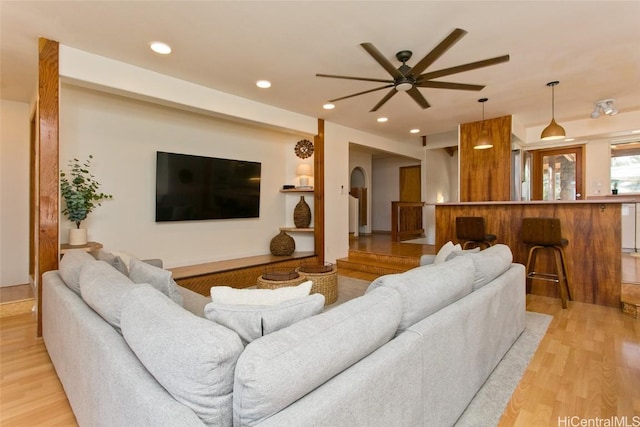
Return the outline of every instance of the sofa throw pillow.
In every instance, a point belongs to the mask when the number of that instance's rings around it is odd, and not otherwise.
[[[321,294],[315,294],[304,297],[282,302],[276,305],[247,305],[223,304],[212,302],[206,305],[204,309],[205,317],[219,324],[235,331],[240,337],[245,345],[256,339],[291,325],[299,321],[320,313],[324,307],[325,297]]]
[[[470,256],[457,257],[450,261],[437,265],[429,265],[417,267],[400,274],[382,276],[374,280],[367,289],[366,294],[380,287],[386,287],[397,290],[402,297],[403,307],[402,319],[398,328],[396,335],[398,335],[415,323],[460,299],[472,292],[474,283],[475,266]]]
[[[509,247],[503,244],[497,244],[475,254],[470,254],[469,257],[473,260],[475,267],[475,275],[473,287],[474,291],[484,286],[509,269],[513,260],[513,256]]]
[[[138,258],[131,254],[125,251],[119,250],[115,250],[117,251],[111,251],[111,253],[115,256],[119,257],[124,263],[127,267],[128,269],[131,263],[131,260],[135,259],[139,259]]]
[[[80,293],[82,298],[86,303],[89,306],[120,333],[120,319],[122,306],[127,297],[128,293],[136,286],[129,278],[121,273],[105,262],[95,260],[91,263],[87,263],[82,269],[80,276]]]
[[[438,252],[433,262],[434,265],[436,265],[444,263],[452,252],[458,250],[463,250],[459,244],[454,245],[451,241],[449,241],[443,245]]]
[[[126,275],[129,275],[128,266],[125,262],[121,257],[117,256],[112,253],[102,249],[101,249],[94,255],[97,260],[105,261],[117,270]]]
[[[148,283],[167,296],[182,307],[183,303],[183,297],[177,288],[178,286],[172,278],[171,272],[154,266],[144,262],[136,258],[131,258],[129,266],[129,278],[135,283]]]
[[[144,286],[131,291],[122,311],[122,334],[128,345],[151,375],[178,401],[193,410],[206,426],[232,426],[232,400],[235,364],[243,349],[240,339],[234,332],[206,319],[198,317],[179,306],[159,291],[149,286]]]
[[[88,253],[80,249],[72,249],[65,253],[59,263],[59,272],[61,277],[67,286],[68,287],[77,294],[80,295],[80,274],[83,267],[87,264],[96,262],[95,258]]]
[[[304,297],[309,295],[312,287],[312,281],[306,281],[296,286],[288,286],[276,289],[238,289],[225,286],[213,286],[210,291],[212,302],[222,304],[264,305],[275,305],[285,301]]]
[[[465,250],[459,249],[455,249],[447,256],[445,261],[449,261],[458,256],[463,256],[469,254],[476,253],[480,252],[480,247],[476,247],[476,248]],[[455,246],[460,247],[460,244]]]

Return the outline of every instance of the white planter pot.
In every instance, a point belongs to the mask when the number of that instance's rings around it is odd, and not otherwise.
[[[87,244],[87,230],[83,228],[73,228],[69,230],[69,245],[75,246],[79,246]]]

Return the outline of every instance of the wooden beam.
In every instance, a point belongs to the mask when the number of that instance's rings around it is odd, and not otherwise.
[[[314,229],[314,244],[315,252],[318,257],[318,260],[321,264],[325,262],[325,229],[324,202],[325,182],[324,157],[325,151],[324,128],[324,119],[318,119],[318,133],[314,139]]]
[[[36,269],[34,278],[37,288],[37,336],[42,336],[42,274],[47,271],[57,269],[59,257],[59,238],[58,234],[59,210],[59,96],[60,89],[59,78],[59,43],[45,38],[39,38],[39,81],[37,105],[37,140],[35,153],[36,159],[36,200],[37,206],[31,206],[32,209],[37,208],[36,219],[38,228],[36,235],[37,241],[35,245]]]

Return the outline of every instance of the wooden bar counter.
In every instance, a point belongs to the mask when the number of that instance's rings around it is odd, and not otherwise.
[[[455,218],[459,216],[481,216],[485,218],[487,232],[497,236],[497,243],[505,244],[511,248],[516,263],[526,264],[528,253],[528,246],[522,242],[521,230],[523,217],[555,217],[560,219],[563,238],[568,239],[569,244],[564,248],[567,262],[570,288],[573,300],[583,302],[620,308],[621,304],[621,205],[626,199],[612,199],[603,200],[569,201],[548,202],[544,201],[514,202],[473,202],[436,204],[436,245],[438,249],[449,240],[456,242]],[[557,285],[552,282],[533,280],[531,293],[545,296],[558,297]],[[546,267],[551,265],[545,258],[551,259],[551,255],[540,253],[538,262],[547,261]]]

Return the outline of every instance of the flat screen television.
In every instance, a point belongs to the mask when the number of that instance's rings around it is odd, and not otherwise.
[[[156,168],[156,222],[243,218],[259,218],[261,163],[164,152],[157,151]]]

